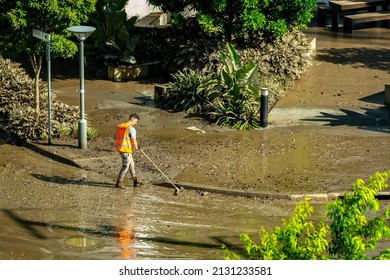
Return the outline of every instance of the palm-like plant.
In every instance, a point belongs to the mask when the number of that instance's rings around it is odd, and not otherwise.
[[[227,47],[228,55],[222,52],[220,55],[220,58],[224,66],[221,71],[220,77],[220,81],[221,85],[225,88],[223,95],[229,99],[242,99],[247,95],[256,99],[260,98],[259,97],[258,91],[253,85],[253,80],[258,70],[258,66],[254,63],[250,63],[246,65],[242,65],[239,57],[234,47],[229,43],[225,46]]]
[[[246,129],[259,127],[259,118],[258,120],[259,110],[257,104],[259,100],[259,95],[258,90],[253,84],[253,80],[257,72],[258,68],[257,64],[251,63],[246,65],[242,65],[239,57],[236,51],[232,45],[229,42],[226,47],[229,54],[221,53],[220,58],[223,64],[218,83],[220,95],[213,104],[213,110],[210,114],[212,118],[216,119],[217,124],[220,124],[232,127],[238,129]]]
[[[240,100],[224,103],[220,101],[215,102],[214,106],[214,110],[211,114],[212,118],[216,118],[216,123],[219,125],[228,126],[235,129],[244,130],[252,128],[259,128],[260,124],[258,116],[259,116],[259,109],[255,106],[248,102]]]
[[[193,70],[187,70],[183,71],[179,71],[172,75],[173,81],[169,85],[169,93],[164,102],[164,107],[176,111],[184,111],[192,113],[204,113],[210,100],[210,93],[208,90],[208,86],[214,83],[210,76],[206,76],[201,73],[197,72]]]
[[[138,18],[139,17],[135,16],[128,18],[124,8],[128,0],[100,0],[96,7],[96,11],[91,18],[92,21],[96,27],[96,31],[91,36],[97,50],[104,59],[107,64],[136,64],[136,59],[134,55],[134,50],[141,37],[136,34],[132,34],[132,30]]]

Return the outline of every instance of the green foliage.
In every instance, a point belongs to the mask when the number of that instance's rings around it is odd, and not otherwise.
[[[390,215],[390,204],[382,213],[378,213],[380,205],[376,196],[378,192],[388,188],[387,182],[390,172],[378,173],[370,177],[367,183],[359,178],[353,185],[353,192],[328,203],[326,207],[326,216],[331,219],[330,227],[321,220],[315,225],[310,221],[306,221],[314,212],[307,199],[297,205],[291,217],[283,222],[283,228],[275,227],[273,231],[269,233],[262,226],[260,232],[261,244],[257,244],[246,234],[241,234],[240,238],[243,242],[245,249],[241,254],[248,259],[271,260],[295,260],[338,259],[357,260],[371,259],[365,252],[375,250],[378,241],[390,238],[390,230],[387,220]],[[240,259],[239,255],[230,251],[225,244],[221,246],[226,259]],[[371,258],[385,260],[390,260],[390,247]]]
[[[307,39],[303,33],[299,31],[294,31],[287,34],[272,42],[268,42],[260,37],[255,40],[248,45],[237,48],[237,52],[242,64],[247,64],[254,63],[258,65],[258,73],[253,80],[253,84],[259,88],[266,87],[269,91],[269,108],[270,110],[283,94],[286,89],[294,80],[299,79],[310,65],[311,56]],[[216,51],[208,55],[208,61],[206,65],[202,70],[206,73],[219,72],[222,67],[219,59],[220,51]]]
[[[190,65],[202,72],[205,76],[216,75],[213,86],[207,83],[208,99],[210,105],[203,106],[202,113],[207,114],[211,119],[219,124],[239,129],[246,129],[259,127],[259,100],[258,89],[264,87],[269,89],[269,111],[290,84],[301,76],[310,64],[310,53],[306,37],[300,32],[296,31],[288,34],[272,42],[261,40],[257,41],[257,46],[253,43],[247,47],[235,49],[232,44],[227,44],[226,51],[222,50],[216,45],[208,46],[212,52],[202,52],[190,42],[188,42],[188,52],[183,54],[183,58],[188,56],[184,54],[195,54],[188,57],[199,64],[192,64],[187,60],[184,65]],[[181,80],[176,80],[175,85],[179,90],[175,90],[168,108],[173,109],[172,105],[177,105],[176,111],[184,110],[179,103],[188,96],[184,93],[179,95]],[[177,56],[172,59],[181,60],[178,64],[182,64],[180,49],[171,51]],[[181,96],[178,102],[175,95]],[[185,88],[189,85],[183,82]],[[197,85],[191,90],[194,92]]]
[[[87,139],[90,140],[95,139],[98,135],[98,130],[95,128],[88,125],[87,130]]]
[[[38,113],[34,108],[28,106],[19,106],[11,111],[7,124],[6,128],[10,131],[11,135],[17,140],[29,142],[39,140],[41,139],[44,140],[48,139],[47,128],[47,117],[41,109]]]
[[[193,70],[188,70],[183,72],[179,71],[172,75],[174,81],[170,83],[169,93],[164,102],[164,107],[170,109],[177,111],[185,111],[195,113],[199,113],[207,115],[218,124],[241,130],[260,127],[259,120],[259,98],[258,89],[252,84],[257,72],[257,65],[253,63],[242,65],[235,49],[230,43],[226,44],[227,54],[220,52],[220,60],[223,66],[218,77],[214,78]]]
[[[196,12],[196,17],[199,23],[207,32],[215,34],[222,34],[229,43],[234,38],[250,38],[259,32],[266,34],[267,38],[273,39],[281,36],[292,30],[305,28],[310,21],[313,15],[312,10],[316,7],[317,0],[297,0],[293,1],[289,0],[218,0],[212,1],[194,0],[190,1],[186,0],[148,0],[148,2],[165,10],[175,13],[176,22],[182,22],[176,19],[180,13],[183,12],[185,7]]]
[[[136,34],[132,34],[134,25],[139,17],[135,16],[128,18],[125,10],[125,6],[128,0],[98,0],[96,7],[96,11],[92,14],[91,19],[92,22],[96,28],[96,31],[90,36],[94,43],[94,46],[89,49],[92,53],[96,54],[98,58],[103,59],[106,65],[116,65],[120,64],[122,65],[135,64],[137,61],[134,55],[134,51],[140,39],[140,36]]]
[[[294,31],[288,33],[272,42],[267,42],[263,40],[239,52],[243,62],[253,62],[258,64],[260,74],[255,79],[253,83],[259,87],[267,87],[270,93],[269,100],[270,109],[278,101],[285,91],[295,80],[300,79],[310,65],[311,56],[310,55],[309,44],[305,35],[299,31]]]
[[[31,93],[34,89],[34,85],[31,79],[20,66],[20,64],[14,63],[7,59],[3,59],[0,55],[0,117],[7,118],[9,117],[9,113],[16,108],[20,104],[31,102]]]
[[[269,234],[262,226],[260,231],[261,241],[261,245],[257,245],[247,234],[241,234],[240,237],[244,244],[245,248],[244,256],[248,259],[265,260],[312,260],[327,259],[326,252],[328,244],[326,237],[328,226],[322,221],[316,226],[311,222],[305,220],[313,214],[313,207],[305,200],[297,205],[292,216],[288,219],[283,221],[284,228],[277,227]],[[239,256],[229,251],[225,245],[224,249],[225,259],[239,259]]]
[[[387,250],[382,251],[379,256],[378,259],[381,260],[390,260],[390,249],[385,249]]]
[[[138,59],[145,61],[160,61],[163,72],[167,74],[167,77],[178,71],[183,71],[186,69],[201,70],[208,60],[208,55],[221,46],[224,47],[224,43],[217,38],[213,38],[204,33],[195,19],[189,19],[185,21],[180,29],[170,27],[158,28],[135,27],[136,33],[142,36],[135,50],[135,54]]]
[[[203,67],[207,58],[208,58],[208,53],[217,48],[216,47],[217,43],[209,38],[198,38],[194,36],[194,38],[183,38],[175,42],[175,46],[172,46],[169,50],[164,53],[163,62],[162,68],[166,71],[173,73],[187,69],[194,69],[198,70]]]
[[[224,88],[223,97],[227,97],[228,99],[239,100],[243,99],[243,94],[247,92],[251,95],[257,100],[259,99],[258,91],[253,85],[253,80],[257,72],[258,68],[257,64],[251,63],[246,65],[242,65],[239,57],[234,47],[228,42],[226,46],[228,53],[228,55],[222,52],[220,56],[223,66],[220,76],[220,82]]]
[[[223,125],[242,130],[246,129],[259,127],[259,96],[258,89],[253,85],[253,81],[258,69],[257,65],[253,63],[242,65],[236,50],[230,43],[226,44],[228,55],[222,52],[220,55],[220,59],[223,64],[217,86],[220,92],[220,95],[214,103],[214,109],[210,114],[217,124]]]
[[[0,5],[2,9],[0,13],[0,24],[2,31],[0,34],[0,54],[5,57],[12,58],[18,58],[25,55],[29,56],[35,75],[34,97],[35,110],[40,111],[39,77],[42,66],[42,57],[45,56],[46,48],[46,42],[32,36],[33,29],[37,29],[51,35],[51,56],[65,58],[73,56],[77,51],[77,47],[75,43],[67,39],[73,35],[65,28],[75,25],[79,25],[84,22],[87,22],[89,15],[94,9],[97,0],[74,0],[70,1],[60,0],[55,1],[49,0],[40,0],[18,1],[0,0]]]
[[[332,236],[329,251],[331,255],[339,259],[368,259],[369,257],[365,252],[368,250],[374,250],[379,240],[386,238],[390,238],[390,229],[387,224],[387,220],[390,216],[390,206],[388,206],[384,213],[373,217],[366,217],[367,208],[373,213],[378,213],[380,204],[375,197],[378,192],[388,188],[387,182],[390,172],[377,173],[369,178],[366,184],[362,179],[358,179],[353,185],[353,193],[345,193],[344,198],[339,198],[327,205],[327,216],[333,220],[331,226]],[[382,253],[382,258],[389,256],[389,251]]]
[[[66,38],[73,35],[65,29],[74,25],[80,25],[80,23],[87,22],[89,15],[94,9],[97,0],[78,0],[68,1],[60,0],[56,1],[46,0],[40,0],[18,1],[0,0],[0,5],[2,8],[0,15],[0,24],[2,27],[2,31],[0,35],[0,53],[7,56],[23,54],[45,56],[45,42],[32,36],[32,31],[34,28],[42,31],[51,34],[52,54],[53,57],[69,57],[74,55],[77,51],[77,46]]]
[[[7,121],[6,127],[15,141],[20,142],[30,142],[48,139],[48,115],[47,106],[38,112],[27,103],[25,103],[18,106],[9,112],[9,117]],[[79,116],[77,106],[70,106],[57,101],[52,104],[51,111],[52,114],[51,119],[51,137],[64,137],[72,135],[76,133],[74,124],[77,124]]]
[[[176,111],[185,111],[189,113],[203,113],[207,110],[207,106],[210,102],[210,98],[208,89],[207,85],[209,85],[212,80],[209,76],[206,76],[202,74],[192,70],[187,70],[182,72],[180,71],[172,75],[173,81],[169,83],[169,92],[168,96],[164,99],[164,107]]]
[[[42,106],[41,110],[37,111],[32,106],[34,98],[34,82],[18,64],[11,61],[12,60],[0,58],[0,117],[4,122],[6,128],[13,138],[17,141],[24,141],[28,142],[48,139],[48,115],[47,100],[48,90],[42,83],[40,93],[40,99]],[[52,93],[51,116],[51,129],[52,137],[63,137],[72,135],[77,132],[77,125],[79,117],[79,108],[76,106],[70,106],[61,102],[56,100],[56,96]],[[97,131],[91,127],[89,132],[87,129],[87,136],[91,139],[96,137]]]
[[[254,104],[249,103],[245,100],[229,100],[224,101],[216,100],[209,114],[213,120],[215,120],[216,124],[229,127],[240,130],[247,130],[253,128],[260,128],[259,115],[259,111]]]

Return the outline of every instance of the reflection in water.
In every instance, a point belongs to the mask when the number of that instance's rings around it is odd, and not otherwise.
[[[135,239],[135,235],[133,223],[133,216],[134,212],[133,209],[133,205],[134,201],[129,203],[125,196],[119,197],[119,201],[121,213],[119,213],[119,218],[115,227],[115,235],[118,246],[120,250],[120,257],[124,259],[135,259],[135,252],[133,247]]]
[[[82,248],[84,248],[97,245],[97,243],[95,240],[83,237],[70,237],[65,240],[64,243],[70,246]]]
[[[133,231],[129,225],[129,223],[123,228],[118,228],[118,231],[116,237],[118,245],[120,249],[120,256],[124,259],[134,259],[135,257],[135,253],[133,249],[132,250],[132,245],[135,239],[135,236]]]

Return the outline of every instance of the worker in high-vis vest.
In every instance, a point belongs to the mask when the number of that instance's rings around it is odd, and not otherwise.
[[[129,117],[128,121],[117,125],[114,136],[116,148],[120,155],[122,160],[122,166],[119,172],[115,187],[120,188],[124,188],[123,182],[126,174],[129,170],[133,182],[133,186],[136,187],[140,186],[142,184],[138,177],[136,176],[135,171],[135,167],[134,160],[132,156],[133,149],[138,150],[138,146],[136,136],[136,129],[133,127],[139,122],[139,117],[136,113],[132,113]]]

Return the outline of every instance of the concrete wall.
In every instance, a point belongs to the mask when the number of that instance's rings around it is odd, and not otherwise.
[[[139,19],[140,19],[146,16],[150,13],[153,12],[159,11],[161,10],[154,8],[156,7],[149,6],[146,0],[129,0],[125,8],[126,12],[129,17],[136,15],[137,15]]]

